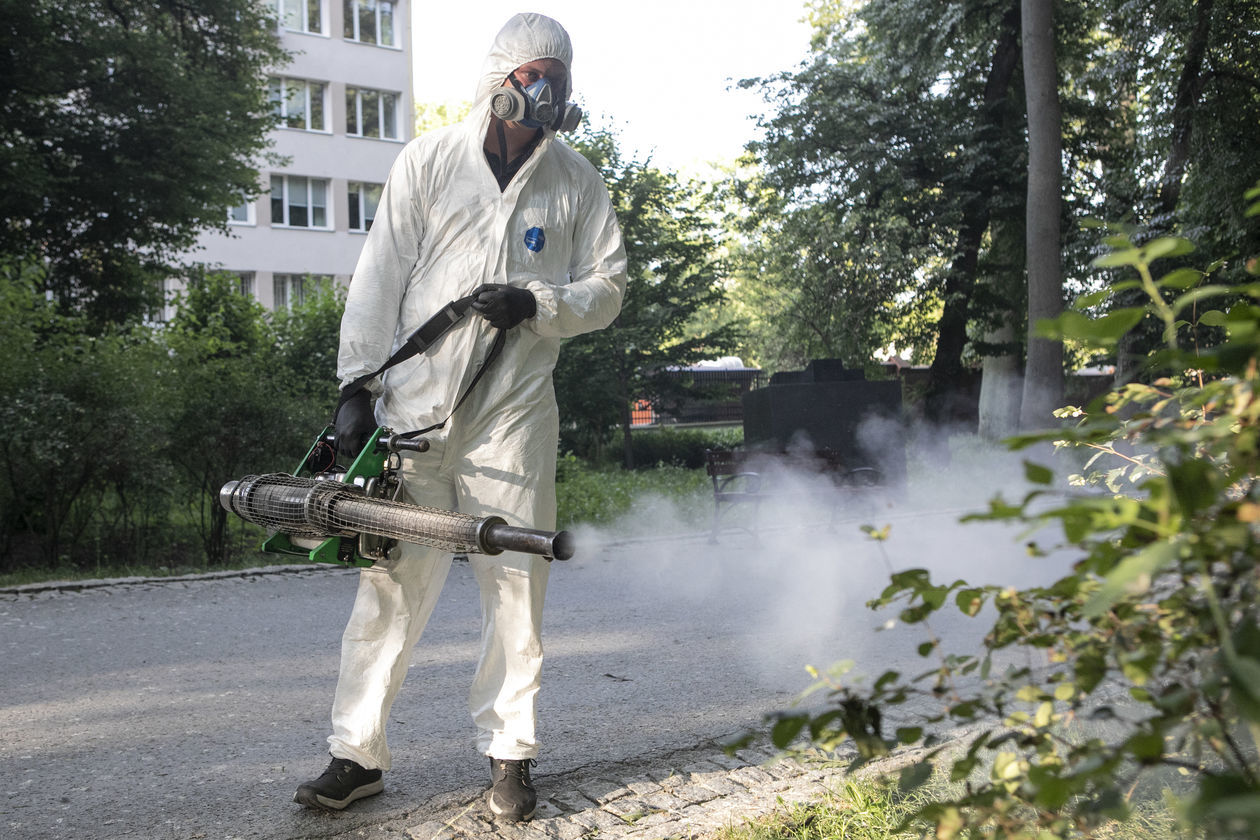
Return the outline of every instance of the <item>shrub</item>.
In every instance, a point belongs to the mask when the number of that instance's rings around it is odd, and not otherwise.
[[[730,448],[741,443],[743,438],[742,430],[738,428],[690,429],[676,429],[665,428],[634,432],[632,443],[636,468],[651,468],[666,465],[695,469],[705,466],[705,449]]]
[[[598,467],[589,465],[569,453],[559,459],[557,474],[558,525],[562,528],[571,528],[577,525],[608,527],[617,523],[631,513],[636,503],[652,495],[669,500],[672,507],[683,512],[683,519],[693,508],[697,518],[710,515],[712,501],[708,491],[708,479],[704,472],[673,466],[664,466],[632,471],[610,466]]]

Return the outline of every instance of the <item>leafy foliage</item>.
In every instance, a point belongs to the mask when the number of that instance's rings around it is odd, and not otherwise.
[[[60,314],[38,294],[43,281],[43,267],[10,265],[7,272],[22,278],[19,283],[0,283],[0,351],[9,362],[0,377],[0,507],[0,568],[17,558],[54,566],[70,555],[85,555],[95,562],[117,560],[120,551],[142,558],[155,548],[155,521],[165,504],[163,481],[169,474],[150,461],[162,439],[156,406],[160,385],[156,372],[164,360],[146,330],[113,331],[96,337],[85,332],[82,318]]]
[[[0,78],[4,79],[3,118],[0,122],[0,167],[7,185],[0,198],[0,254],[46,262],[45,286],[65,308],[79,307],[94,330],[139,318],[160,301],[161,281],[202,228],[226,229],[226,209],[258,193],[256,167],[273,120],[266,97],[265,72],[285,59],[264,5],[253,0],[140,1],[134,0],[85,0],[73,3],[32,0],[6,4],[0,23]]]
[[[668,500],[668,510],[678,518],[680,532],[690,530],[712,512],[712,494],[708,479],[703,471],[666,464],[639,470],[624,470],[614,467],[590,465],[570,453],[559,459],[557,474],[558,524],[562,529],[582,525],[599,526],[607,532],[631,535],[642,531],[644,507],[654,498]],[[667,528],[666,521],[654,521],[656,528]]]
[[[642,161],[623,161],[612,133],[590,131],[576,143],[578,149],[602,171],[618,216],[627,253],[628,282],[621,313],[610,327],[566,341],[555,371],[555,384],[563,422],[562,439],[564,447],[596,458],[611,439],[612,429],[621,428],[625,466],[634,467],[630,438],[631,400],[645,398],[661,403],[679,397],[674,380],[662,374],[671,366],[684,366],[731,352],[739,336],[736,327],[726,323],[702,328],[701,315],[724,299],[717,233],[703,211],[703,197],[696,185],[681,183],[675,175],[661,171]]]
[[[1015,838],[1090,836],[1104,820],[1128,818],[1130,792],[1147,780],[1167,785],[1159,771],[1174,771],[1182,777],[1180,816],[1213,838],[1252,837],[1260,818],[1260,579],[1260,444],[1260,281],[1227,290],[1177,269],[1157,276],[1154,266],[1191,252],[1188,240],[1167,237],[1141,244],[1115,234],[1099,267],[1123,266],[1138,274],[1078,303],[1087,310],[1131,288],[1141,289],[1145,305],[1115,308],[1098,318],[1078,309],[1045,330],[1106,347],[1148,316],[1162,326],[1166,345],[1148,358],[1150,384],[1129,382],[1087,407],[1067,407],[1060,414],[1072,424],[1060,430],[1013,439],[1016,448],[1056,445],[1055,467],[1086,454],[1070,493],[1055,489],[1052,468],[1027,461],[1028,495],[1012,503],[999,497],[973,519],[1057,526],[1063,536],[1058,549],[1079,556],[1070,573],[1050,585],[1023,589],[934,582],[926,569],[897,571],[872,607],[899,609],[901,621],[930,631],[918,652],[937,663],[916,678],[886,671],[865,691],[840,676],[824,682],[831,698],[822,712],[784,714],[772,727],[776,742],[785,747],[800,735],[826,747],[853,738],[861,762],[912,742],[928,747],[925,758],[901,770],[900,784],[915,789],[939,762],[962,788],[956,795],[934,797],[908,821],[934,824],[937,837],[985,836]],[[993,619],[981,654],[948,652],[930,632],[934,614],[954,611]],[[1209,350],[1185,351],[1176,342],[1176,325],[1187,316],[1226,329],[1227,338]],[[882,723],[890,708],[907,704],[919,717],[887,736]],[[1249,193],[1252,214],[1260,213],[1259,187]],[[889,529],[866,529],[875,540],[887,541]],[[958,727],[969,727],[961,744],[950,743]],[[1223,308],[1195,309],[1208,300],[1224,302]],[[1000,662],[1041,661],[1001,669]]]
[[[64,314],[43,295],[43,265],[7,265],[0,278],[0,352],[15,362],[0,373],[0,538],[0,574],[36,565],[47,569],[198,564],[185,555],[188,543],[200,542],[201,564],[222,564],[254,545],[241,543],[245,531],[226,517],[216,498],[222,483],[250,472],[291,469],[327,418],[335,388],[331,367],[319,374],[335,341],[334,294],[318,297],[303,310],[281,316],[282,328],[273,327],[257,304],[236,292],[233,276],[195,275],[173,321],[163,331],[136,326],[95,335],[83,315]]]
[[[762,91],[771,109],[762,140],[749,145],[749,167],[732,184],[743,213],[735,295],[757,307],[752,355],[770,367],[799,367],[806,356],[836,355],[858,367],[890,343],[914,350],[915,363],[932,362],[934,400],[981,356],[1019,352],[1026,340],[1023,250],[1027,121],[1018,59],[1019,3],[1011,0],[883,0],[857,3],[815,0],[807,5],[814,33],[809,55],[796,69],[741,84]],[[1254,126],[1260,122],[1260,89],[1253,46],[1260,27],[1260,7],[1246,0],[1179,1],[1083,0],[1055,5],[1056,47],[1063,107],[1064,217],[1102,216],[1139,226],[1141,239],[1174,233],[1195,238],[1208,264],[1260,248],[1255,228],[1247,226],[1233,197],[1260,177]],[[1101,287],[1097,275],[1087,275],[1096,244],[1073,225],[1064,235],[1064,276],[1069,297]],[[1131,332],[1124,349],[1141,355],[1160,344],[1160,335]],[[1014,328],[1002,347],[987,343],[988,334],[1002,324]],[[1227,264],[1218,282],[1244,283],[1235,263]]]

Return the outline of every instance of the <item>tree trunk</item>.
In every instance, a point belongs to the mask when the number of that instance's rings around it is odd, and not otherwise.
[[[1002,355],[987,355],[984,359],[978,410],[978,432],[981,437],[990,440],[999,440],[1018,433],[1022,386],[1018,357],[1013,352]],[[985,340],[994,344],[1009,344],[1016,340],[1014,327],[1008,324],[988,335]]]
[[[1176,210],[1187,163],[1190,156],[1190,144],[1194,115],[1203,85],[1202,70],[1209,38],[1214,0],[1199,0],[1195,4],[1195,25],[1183,53],[1184,57],[1173,108],[1169,151],[1161,181],[1158,208],[1160,216],[1168,216]]]
[[[1058,316],[1062,310],[1062,281],[1060,227],[1062,180],[1062,133],[1051,0],[1022,0],[1024,73],[1028,116],[1029,153],[1026,220],[1028,295],[1028,347],[1019,425],[1025,432],[1053,425],[1053,410],[1063,405],[1063,342],[1035,337],[1037,321]]]
[[[961,356],[967,342],[966,328],[970,317],[970,305],[975,283],[979,252],[990,217],[990,205],[993,183],[977,185],[975,199],[965,208],[954,256],[945,280],[943,313],[939,324],[936,353],[929,372],[925,401],[925,414],[932,422],[947,422],[957,417],[955,408],[963,389]],[[977,133],[996,132],[1001,124],[1001,110],[998,106],[1006,99],[1019,57],[1019,23],[1020,5],[1016,0],[1004,15],[986,85],[984,103],[977,120]]]

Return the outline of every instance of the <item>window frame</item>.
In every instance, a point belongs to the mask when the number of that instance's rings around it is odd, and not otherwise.
[[[327,0],[271,0],[271,7],[276,13],[278,21],[280,27],[288,31],[314,35],[322,37],[328,37],[328,9]],[[319,5],[318,29],[310,29],[310,7],[313,2]],[[289,8],[296,8],[299,20],[297,28],[289,25],[286,13]]]
[[[343,0],[343,13],[344,17],[343,34],[344,39],[351,42],[393,49],[400,49],[398,25],[398,3],[393,0]],[[367,40],[362,37],[360,7],[369,6],[373,14],[373,40]],[[389,17],[392,42],[386,43],[381,40],[382,21],[385,16]],[[382,15],[382,6],[389,6],[388,15]]]
[[[275,228],[301,230],[332,231],[334,227],[333,212],[328,200],[331,189],[331,179],[285,173],[273,173],[270,177],[269,190],[271,213],[271,226]],[[301,205],[293,203],[292,196],[296,178],[306,182],[303,197],[306,203]],[[301,207],[306,210],[308,224],[293,224],[292,219],[294,207]],[[276,198],[275,193],[277,178],[281,184],[280,204],[282,221],[276,221]],[[315,184],[323,184],[323,204],[315,204]],[[324,224],[320,225],[314,224],[315,207],[323,208]]]
[[[399,123],[399,107],[402,93],[347,84],[346,89],[346,135],[352,137],[400,142],[403,137]],[[375,135],[364,133],[364,122],[363,117],[365,93],[371,95],[376,99],[377,129],[379,133]],[[385,133],[387,112],[392,116],[392,136]],[[386,96],[390,98],[392,105],[388,110],[384,105]],[[353,118],[355,130],[351,131],[350,122]]]
[[[383,190],[383,184],[358,181],[347,181],[348,231],[356,233],[369,233],[376,214],[379,210],[380,191]],[[368,196],[373,187],[377,192],[376,206],[369,217],[367,212],[368,204]],[[358,225],[356,227],[356,216]]]
[[[316,294],[327,284],[334,282],[334,275],[305,273],[277,272],[272,275],[272,310],[286,309],[290,310],[295,306],[301,306],[311,294]]]
[[[249,200],[242,199],[241,203],[228,208],[227,213],[227,223],[234,226],[253,227],[257,225],[256,210],[256,200],[251,199]],[[244,209],[246,217],[244,220],[233,218],[233,212],[239,209]]]
[[[269,99],[273,107],[273,114],[278,121],[277,127],[283,129],[327,134],[331,133],[330,124],[329,90],[330,83],[323,81],[283,76],[271,76],[268,80]],[[305,127],[288,124],[289,93],[290,87],[302,86],[303,96],[303,108]],[[319,108],[322,127],[312,127],[312,104],[315,98],[312,85],[319,87]]]

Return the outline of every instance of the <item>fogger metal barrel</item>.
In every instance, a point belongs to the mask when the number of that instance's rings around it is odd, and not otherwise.
[[[508,549],[563,560],[571,558],[574,551],[574,539],[567,531],[545,531],[511,526],[498,516],[477,517],[445,510],[370,497],[358,486],[330,480],[319,480],[280,473],[245,477],[225,484],[219,494],[223,508],[268,530],[299,537],[322,538],[333,536],[354,536],[365,533],[460,553],[498,554]]]

